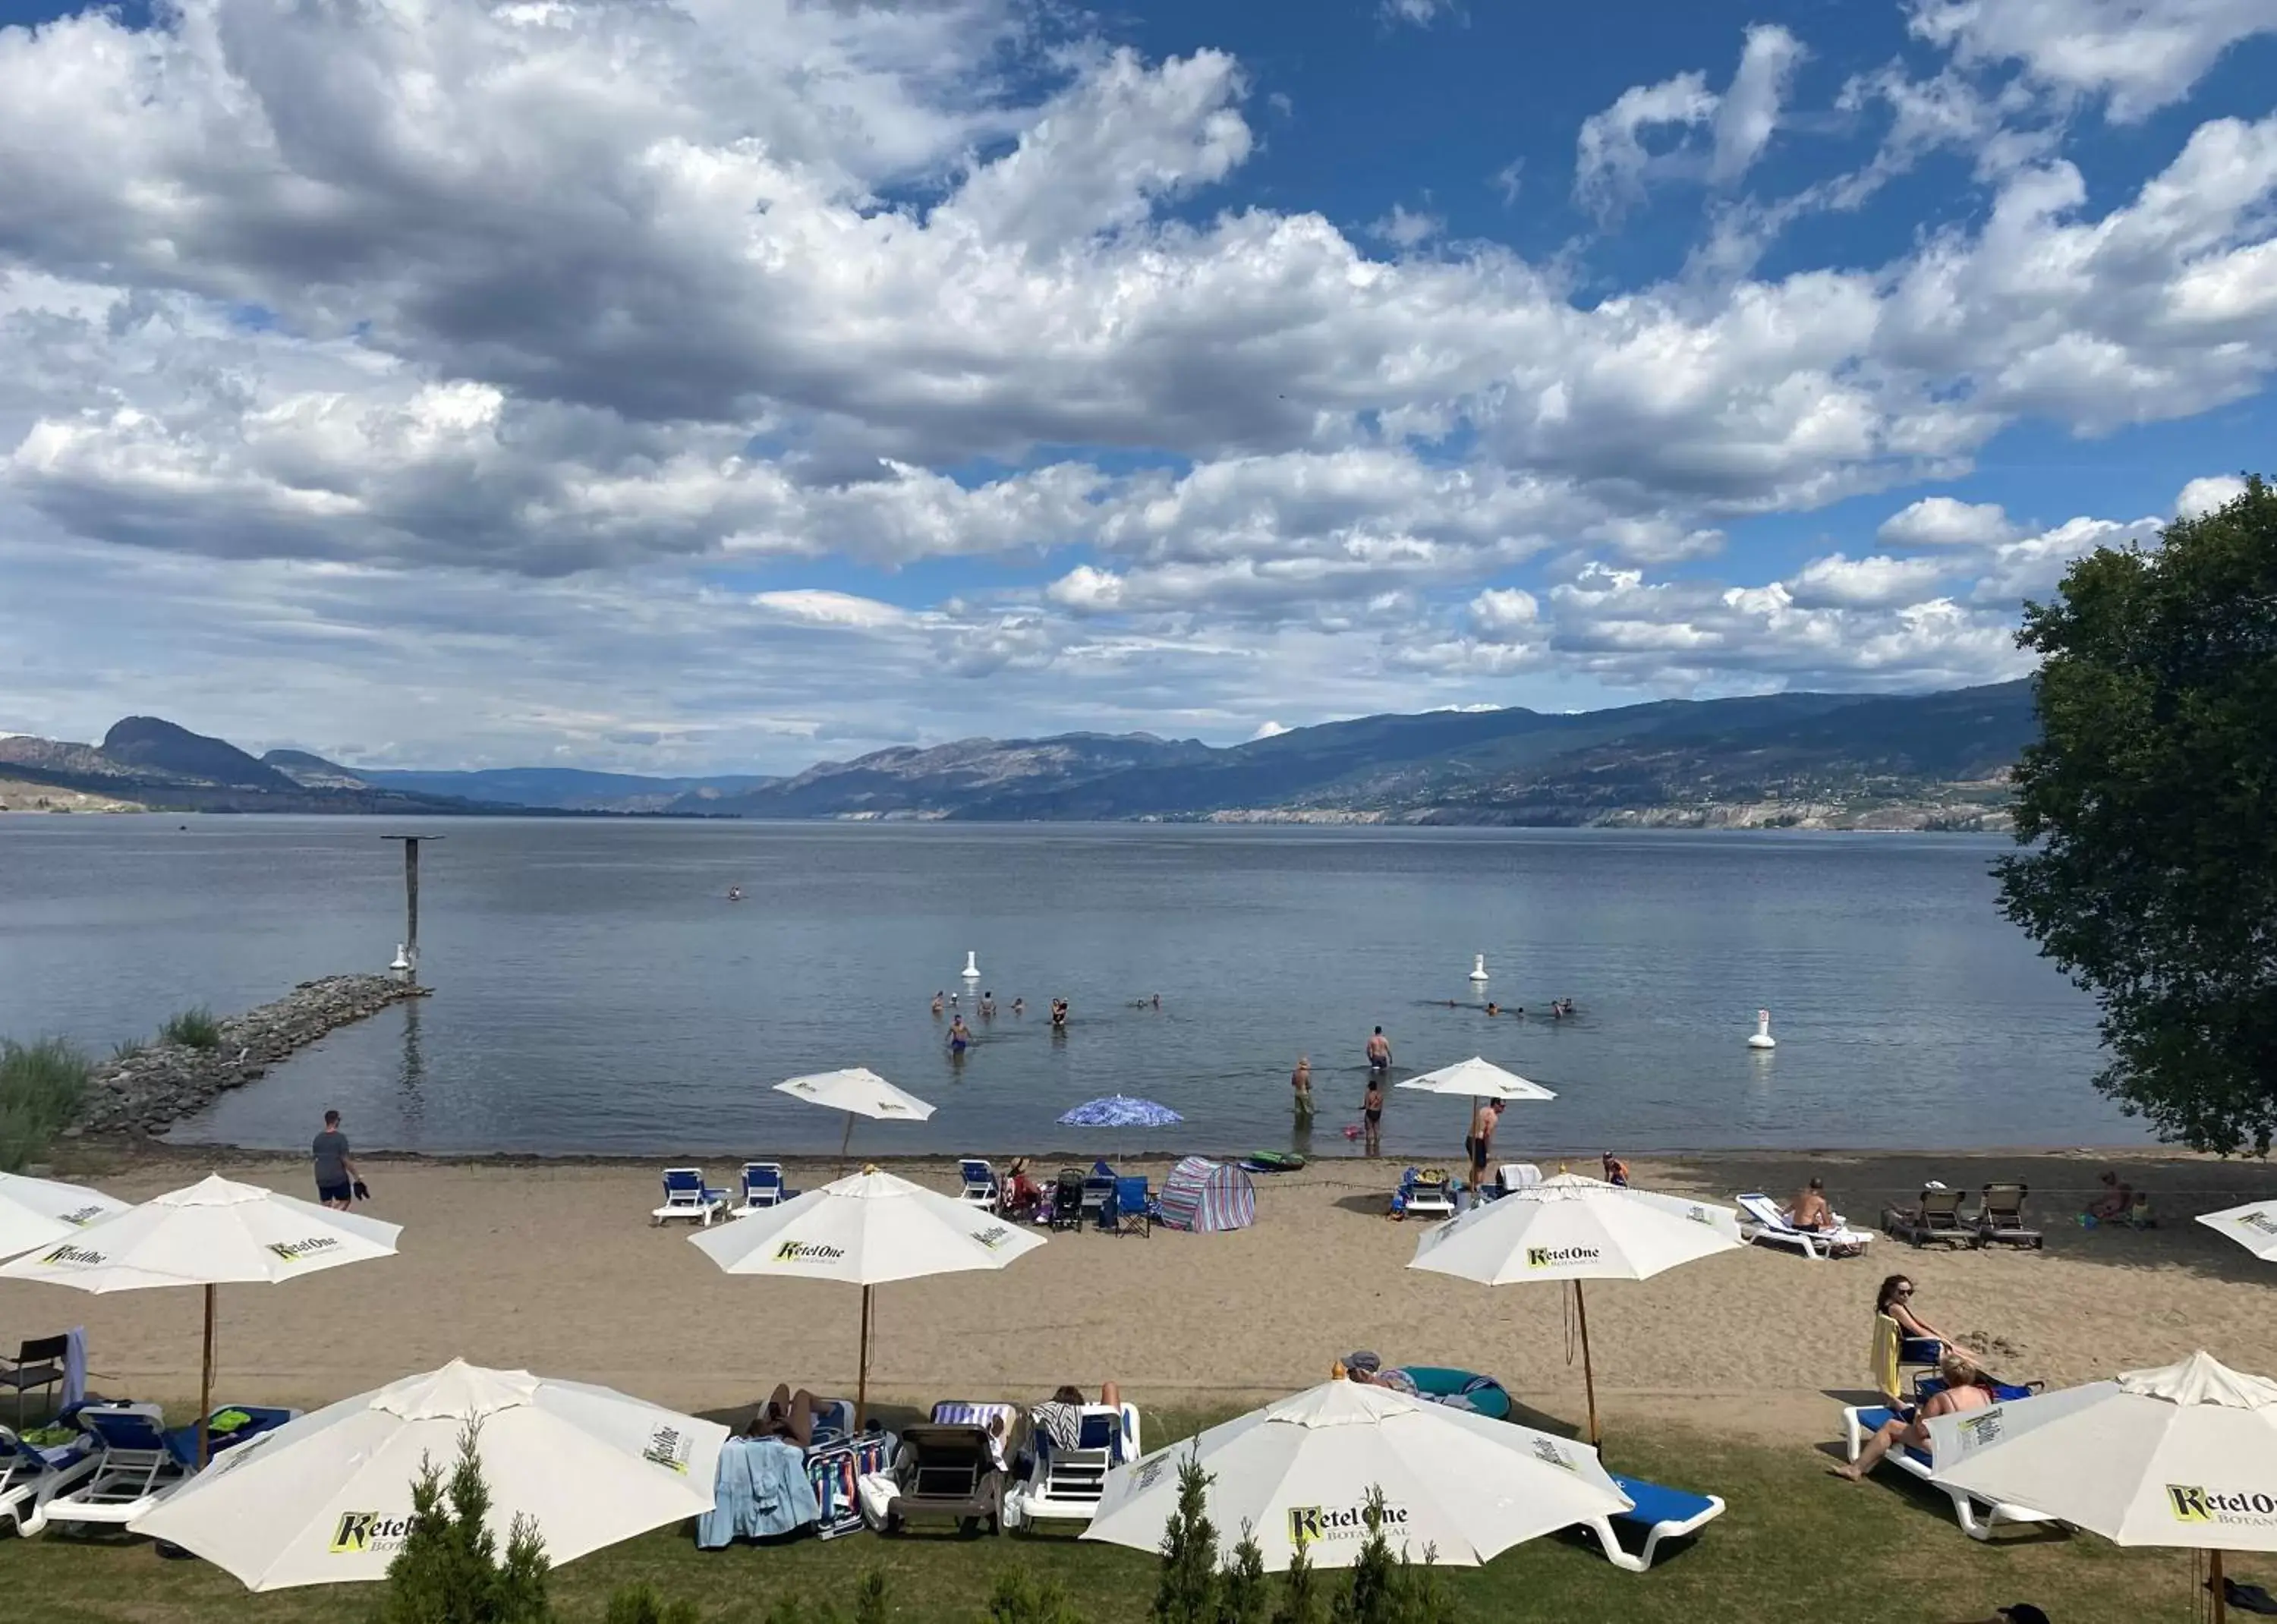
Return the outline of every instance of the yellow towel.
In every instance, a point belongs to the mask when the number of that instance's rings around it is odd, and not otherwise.
[[[1902,1397],[1899,1363],[1901,1333],[1897,1322],[1888,1314],[1877,1313],[1870,1351],[1870,1368],[1877,1391],[1886,1398],[1895,1400]]]

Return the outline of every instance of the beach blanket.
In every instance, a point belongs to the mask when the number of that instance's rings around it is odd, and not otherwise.
[[[787,1533],[817,1521],[821,1510],[806,1470],[803,1451],[788,1441],[774,1438],[730,1438],[722,1447],[716,1473],[714,1507],[698,1520],[697,1544],[704,1550],[720,1549],[738,1537],[765,1537]]]

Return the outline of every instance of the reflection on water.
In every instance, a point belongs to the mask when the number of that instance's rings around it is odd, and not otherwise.
[[[1073,1149],[1054,1119],[1078,1101],[1116,1090],[1160,1100],[1186,1116],[1149,1147],[1350,1152],[1366,1078],[1362,1043],[1379,1021],[1395,1046],[1395,1077],[1480,1054],[1558,1089],[1557,1102],[1512,1109],[1507,1142],[1572,1148],[2131,1142],[2140,1133],[2095,1095],[2092,1010],[1994,910],[1987,865],[2002,843],[1969,838],[1110,826],[804,825],[491,819],[458,822],[423,861],[422,975],[437,991],[334,1036],[184,1127],[177,1137],[300,1148],[311,1111],[338,1104],[372,1149],[776,1152],[836,1149],[841,1121],[769,1089],[793,1073],[866,1064],[940,1106],[931,1123],[864,1125],[870,1152]],[[400,860],[378,837],[407,826],[349,818],[0,820],[0,1033],[59,1032],[104,1048],[192,1004],[247,1008],[313,975],[385,965],[401,933]],[[1382,1147],[1391,1156],[1458,1156],[1464,1102],[1393,1091],[1387,1097]],[[973,1047],[954,1058],[928,1006],[977,950],[1000,1008],[988,1021],[962,995]],[[1299,1052],[1312,1055],[1317,1115],[1308,1132],[1293,1119],[1287,1075]],[[1744,1046],[1766,1005],[1781,1047],[1766,1054]],[[1071,1000],[1069,1027],[1050,1027],[1053,997]],[[1466,980],[1481,952],[1491,980]]]

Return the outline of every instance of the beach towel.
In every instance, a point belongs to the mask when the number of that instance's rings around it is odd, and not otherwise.
[[[86,1401],[88,1369],[85,1331],[82,1327],[73,1327],[67,1334],[67,1346],[59,1408],[67,1408]]]
[[[698,1519],[697,1543],[701,1549],[721,1549],[738,1537],[765,1537],[787,1533],[817,1521],[821,1510],[805,1468],[804,1453],[797,1446],[778,1438],[730,1438],[722,1447],[716,1473],[714,1507]]]

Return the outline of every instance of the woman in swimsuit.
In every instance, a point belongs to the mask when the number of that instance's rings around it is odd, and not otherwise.
[[[1363,1102],[1364,1153],[1372,1157],[1380,1155],[1380,1128],[1384,1100],[1381,1079],[1371,1075]]]
[[[1900,1273],[1885,1278],[1877,1293],[1877,1313],[1890,1317],[1898,1325],[1903,1350],[1910,1356],[1908,1362],[1925,1362],[1941,1357],[1951,1339],[1920,1317],[1911,1308],[1915,1288],[1911,1279]],[[1912,1348],[1903,1347],[1908,1342],[1917,1344]]]
[[[1987,1408],[1999,1401],[1990,1377],[1964,1355],[1949,1352],[1939,1361],[1938,1372],[1946,1385],[1932,1395],[1913,1414],[1892,1416],[1866,1444],[1856,1461],[1835,1468],[1836,1474],[1854,1482],[1868,1475],[1894,1447],[1928,1448],[1930,1441],[1927,1422],[1934,1416]]]

